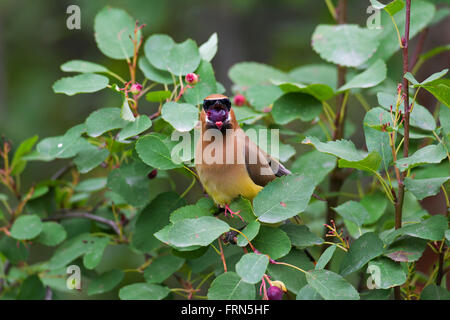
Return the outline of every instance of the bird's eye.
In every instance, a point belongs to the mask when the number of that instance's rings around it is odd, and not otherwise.
[[[203,108],[206,110],[210,107],[215,104],[216,100],[204,100],[203,104]]]

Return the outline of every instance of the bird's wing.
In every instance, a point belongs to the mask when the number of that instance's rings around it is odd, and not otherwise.
[[[278,161],[272,157],[250,140],[241,129],[237,133],[237,138],[244,141],[245,162],[248,173],[250,177],[257,185],[263,186],[278,177],[292,173],[287,169]]]

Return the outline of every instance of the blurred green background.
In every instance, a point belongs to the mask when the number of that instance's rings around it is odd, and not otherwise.
[[[118,107],[121,103],[120,96],[105,90],[99,93],[70,96],[53,93],[52,84],[65,74],[60,70],[60,64],[73,59],[81,59],[98,63],[119,74],[127,76],[128,68],[125,62],[107,58],[97,49],[93,32],[94,18],[97,12],[106,5],[124,9],[146,26],[143,31],[145,40],[150,34],[161,33],[169,34],[177,43],[192,37],[199,45],[207,40],[212,33],[217,32],[219,40],[218,53],[212,62],[216,73],[216,79],[226,87],[228,96],[232,94],[228,71],[236,62],[253,61],[269,64],[284,71],[306,64],[323,62],[310,46],[311,35],[318,24],[334,24],[324,0],[126,0],[95,0],[42,0],[36,1],[14,0],[0,0],[0,134],[12,141],[14,149],[23,140],[38,133],[39,138],[64,134],[68,128],[80,123],[94,110],[103,107]],[[24,190],[34,181],[48,177],[60,168],[62,160],[50,162],[30,162],[23,180]],[[450,43],[450,19],[447,18],[432,27],[425,41],[424,51],[434,47]],[[348,0],[348,22],[364,26],[369,16],[366,12],[369,0]],[[426,62],[415,78],[419,80],[450,65],[449,52],[438,55]],[[77,4],[81,10],[81,30],[69,30],[66,26],[67,6]],[[398,51],[388,62],[388,77],[396,82],[401,80],[401,57]],[[355,101],[349,101],[351,111],[349,115],[357,130],[362,130],[362,120],[365,110]],[[432,112],[436,106],[436,100],[423,89],[417,100]],[[428,202],[421,202],[431,213],[442,212],[442,201],[430,198]],[[352,138],[359,147],[364,148],[363,135],[356,132]],[[142,104],[141,113],[151,113],[149,105]],[[372,107],[376,104],[376,96],[366,96]],[[439,7],[449,4],[448,0],[435,0]],[[411,55],[417,41],[417,37],[411,41]]]

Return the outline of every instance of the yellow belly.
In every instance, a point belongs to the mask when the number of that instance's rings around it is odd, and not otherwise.
[[[226,204],[230,204],[232,200],[240,196],[244,197],[252,201],[262,188],[261,186],[255,184],[248,175],[245,167],[238,168],[235,166],[231,168],[225,165],[224,168],[218,170],[211,167],[205,168],[202,166],[198,166],[197,169],[201,181],[206,191],[211,197],[215,203],[222,206]]]

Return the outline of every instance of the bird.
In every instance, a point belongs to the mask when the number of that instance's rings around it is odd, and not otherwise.
[[[277,178],[292,173],[278,161],[263,150],[250,140],[238,123],[229,98],[221,94],[211,94],[204,99],[200,115],[201,133],[196,146],[195,155],[195,166],[199,179],[205,190],[219,208],[223,209],[226,217],[229,212],[232,217],[237,216],[243,221],[238,211],[233,212],[229,206],[234,199],[240,196],[252,201],[261,190],[270,182]]]

